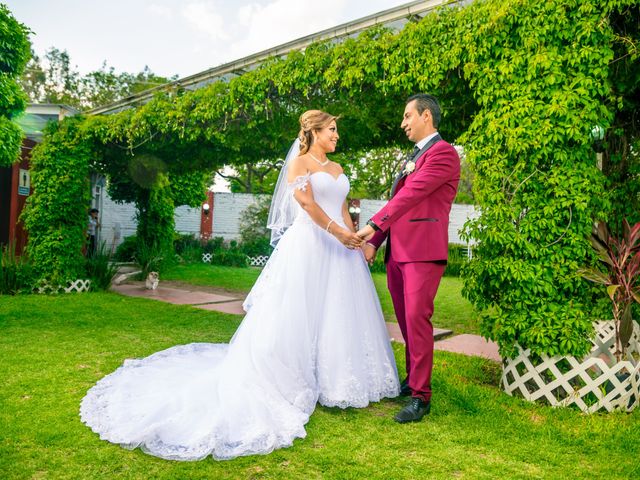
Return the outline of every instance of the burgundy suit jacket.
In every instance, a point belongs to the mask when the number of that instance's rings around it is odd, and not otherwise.
[[[379,248],[387,236],[391,237],[393,259],[398,262],[446,261],[448,257],[448,235],[449,213],[456,194],[460,176],[460,159],[455,149],[449,143],[440,140],[417,159],[415,170],[400,180],[391,199],[371,220],[380,228],[368,242]]]

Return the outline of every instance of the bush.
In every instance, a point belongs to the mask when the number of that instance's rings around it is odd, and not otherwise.
[[[111,262],[111,258],[106,249],[104,243],[103,243],[95,254],[88,256],[85,263],[86,275],[91,281],[91,289],[94,291],[104,291],[109,289],[113,278],[117,274],[118,267]]]
[[[468,261],[466,254],[467,245],[449,244],[449,256],[446,269],[445,268],[444,276],[459,276],[463,265]],[[370,271],[373,273],[382,273],[386,272],[386,266],[384,262],[386,244],[379,249],[379,250],[372,265],[370,265]]]
[[[131,262],[135,260],[136,252],[137,238],[134,234],[125,238],[121,244],[117,248],[114,257],[115,260],[123,262]]]
[[[447,266],[444,273],[444,276],[452,276],[456,277],[460,276],[461,271],[464,265],[468,262],[467,253],[467,246],[458,244],[449,244],[448,249],[448,257]]]
[[[213,254],[211,263],[215,265],[227,266],[236,267],[242,267],[240,268],[248,267],[248,257],[243,252],[236,248],[236,249],[223,250],[216,252]]]
[[[248,257],[239,246],[237,241],[233,240],[226,244],[222,237],[215,237],[207,242],[203,248],[203,252],[212,254],[211,264],[215,265],[239,267],[248,267]]]
[[[386,264],[384,263],[386,244],[381,246],[378,251],[373,263],[369,268],[372,273],[386,273]]]
[[[195,248],[201,248],[200,241],[191,234],[183,234],[175,232],[173,241],[174,249],[176,254],[181,255],[187,250]]]
[[[176,233],[174,237],[174,250],[179,261],[184,262],[200,262],[202,258],[203,248],[199,239],[190,234],[182,234]]]
[[[270,255],[274,249],[270,244],[271,231],[266,227],[271,200],[270,196],[265,195],[258,198],[256,202],[245,209],[242,214],[240,224],[240,249],[248,256],[252,257],[262,255]]]
[[[247,256],[252,257],[263,255],[270,256],[273,251],[273,247],[270,246],[270,237],[259,237],[250,241],[244,242],[244,241],[240,244],[240,248],[243,253]]]
[[[203,248],[204,253],[214,253],[225,248],[224,245],[224,237],[214,237],[205,244]]]
[[[151,271],[160,273],[169,262],[161,248],[151,246],[151,247],[142,242],[139,242],[136,247],[135,256],[134,258],[141,270],[140,278],[145,279]]]
[[[15,254],[15,246],[5,247],[1,250],[0,260],[0,294],[7,294],[14,295],[20,293],[30,292],[34,281],[34,275],[31,265],[25,257],[17,257]]]

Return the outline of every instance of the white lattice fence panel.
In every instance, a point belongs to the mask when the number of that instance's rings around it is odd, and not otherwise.
[[[248,257],[249,262],[250,266],[254,266],[263,267],[265,266],[269,258],[269,256],[261,255],[260,256],[252,257]]]
[[[212,254],[210,253],[203,253],[202,257],[202,261],[205,263],[211,263],[212,259]]]
[[[518,394],[531,401],[542,401],[554,406],[566,406],[575,405],[587,414],[601,410],[612,411],[618,409],[630,411],[636,408],[640,401],[640,329],[634,322],[634,331],[628,348],[625,361],[616,362],[613,353],[615,349],[615,334],[613,322],[595,322],[594,326],[596,330],[596,337],[592,340],[593,348],[589,355],[581,361],[571,356],[559,356],[549,357],[543,354],[535,365],[531,360],[530,351],[518,348],[519,355],[512,359],[506,359],[503,367],[502,384],[505,392],[511,395]]]
[[[78,279],[73,281],[69,281],[66,286],[62,285],[52,285],[46,282],[42,283],[37,287],[37,291],[39,294],[56,293],[62,293],[60,292],[69,293],[80,293],[89,291],[91,288],[91,280],[87,279]]]

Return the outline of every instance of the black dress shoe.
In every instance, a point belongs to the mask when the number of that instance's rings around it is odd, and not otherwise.
[[[413,397],[407,405],[395,415],[394,420],[399,423],[405,423],[418,421],[430,412],[430,401],[424,401],[419,398]]]
[[[406,378],[401,382],[400,387],[400,391],[399,395],[402,396],[410,396],[412,393],[411,389],[409,386],[408,382],[408,378]]]

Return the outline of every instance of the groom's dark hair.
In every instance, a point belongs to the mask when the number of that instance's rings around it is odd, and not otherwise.
[[[406,102],[407,104],[415,100],[417,110],[420,115],[427,109],[430,111],[433,119],[433,124],[434,128],[438,128],[440,122],[441,116],[441,109],[438,100],[434,96],[427,94],[422,93],[418,93],[413,95],[408,98]]]

